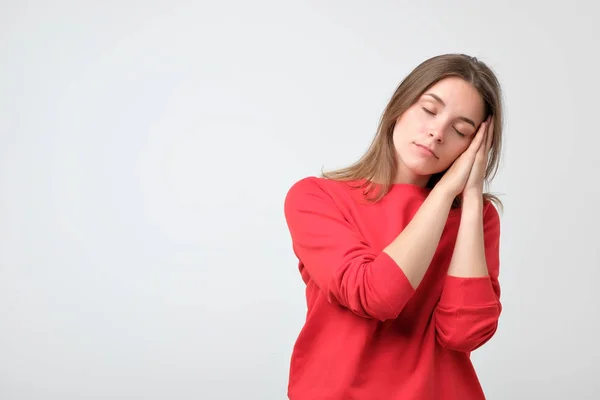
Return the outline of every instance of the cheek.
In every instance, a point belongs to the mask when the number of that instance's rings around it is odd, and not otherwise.
[[[461,155],[467,150],[471,142],[471,139],[464,139],[459,142],[453,143],[453,145],[446,150],[448,150],[445,155],[445,164],[449,166]]]
[[[415,110],[408,110],[397,122],[394,131],[394,135],[395,139],[399,142],[404,141],[410,141],[414,139],[416,135],[420,135],[421,133],[425,131],[426,123],[425,119]]]
[[[411,129],[414,133],[418,133],[424,130],[427,124],[427,116],[420,110],[412,109],[407,119],[406,123]]]

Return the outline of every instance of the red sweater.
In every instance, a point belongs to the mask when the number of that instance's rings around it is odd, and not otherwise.
[[[470,353],[489,340],[495,332],[501,310],[498,276],[499,270],[499,215],[490,202],[484,205],[484,238],[489,277],[477,278],[460,278],[447,275],[460,220],[460,208],[451,211],[433,261],[418,288],[414,289],[400,267],[382,250],[398,236],[414,215],[427,196],[429,190],[406,184],[398,184],[378,203],[367,203],[360,189],[351,189],[348,184],[310,176],[292,186],[285,199],[285,214],[302,278],[306,285],[307,312],[305,324],[298,337],[292,353],[288,389],[290,400],[455,400],[485,399],[470,359]]]

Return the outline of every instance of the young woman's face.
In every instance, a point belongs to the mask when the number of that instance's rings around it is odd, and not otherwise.
[[[418,101],[399,117],[393,130],[393,141],[397,154],[399,163],[398,180],[406,182],[419,184],[424,186],[431,175],[444,171],[467,149],[484,118],[484,103],[478,91],[465,81],[457,77],[451,77],[439,81],[423,94]]]

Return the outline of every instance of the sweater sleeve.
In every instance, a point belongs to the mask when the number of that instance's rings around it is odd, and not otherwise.
[[[286,220],[291,236],[294,252],[310,277],[326,297],[330,303],[340,305],[365,318],[374,318],[382,321],[395,318],[398,316],[415,291],[407,278],[397,264],[385,252],[377,252],[370,248],[356,227],[347,220],[330,195],[324,191],[315,179],[306,178],[293,185],[285,199],[284,208]]]
[[[502,308],[500,301],[499,265],[500,220],[497,210],[492,204],[488,202],[484,216],[484,240],[486,261],[489,273],[488,277],[464,278],[447,276],[440,300],[435,310],[436,331],[438,340],[445,347],[457,351],[470,352],[480,347],[492,338],[497,329],[498,321]]]

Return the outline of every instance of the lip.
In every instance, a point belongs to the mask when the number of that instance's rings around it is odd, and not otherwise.
[[[432,150],[426,146],[416,143],[414,143],[416,146],[424,150],[429,153],[429,154],[437,159],[438,158],[434,151]]]

